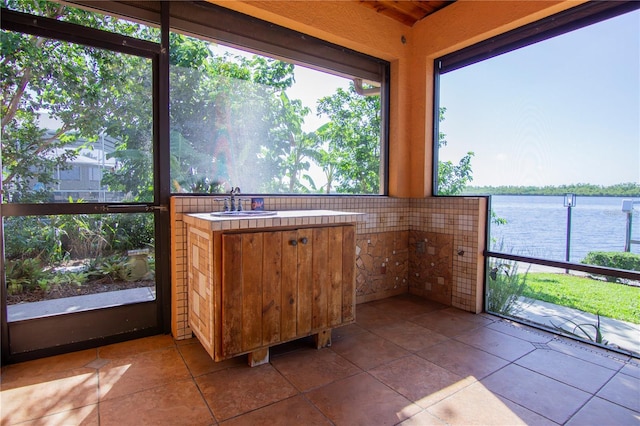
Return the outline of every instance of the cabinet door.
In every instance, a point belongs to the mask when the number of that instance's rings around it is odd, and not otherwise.
[[[221,325],[220,347],[223,358],[236,354],[242,353],[243,331],[243,278],[242,273],[243,269],[242,252],[242,234],[231,234],[227,235],[223,235],[222,252]]]
[[[221,343],[222,357],[226,358],[315,333],[328,328],[354,321],[355,281],[355,239],[353,226],[342,226],[280,231],[228,234],[222,235]]]
[[[355,319],[354,313],[355,291],[355,235],[353,226],[315,228],[311,230],[311,243],[308,247],[302,244],[299,249],[299,258],[303,252],[308,260],[309,256],[312,271],[310,285],[303,283],[309,276],[304,277],[299,275],[299,289],[306,286],[311,288],[313,296],[310,308],[312,315],[312,331],[316,332],[351,322]]]
[[[296,231],[286,232],[262,232],[235,234],[224,234],[222,238],[222,323],[221,342],[222,356],[226,358],[238,354],[248,352],[296,337],[295,323],[297,304],[297,248],[289,242],[295,239]]]

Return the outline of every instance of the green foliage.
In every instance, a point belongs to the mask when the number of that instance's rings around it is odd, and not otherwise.
[[[131,214],[121,215],[105,215],[101,216],[99,221],[102,225],[102,232],[108,242],[108,246],[115,252],[123,252],[128,250],[148,248],[153,248],[155,244],[155,238],[154,219],[152,215],[146,214]]]
[[[498,313],[505,315],[512,315],[516,312],[518,299],[523,295],[527,284],[528,269],[524,274],[518,274],[518,263],[511,261],[505,261],[498,259],[491,259],[486,279],[487,285],[487,302],[486,311]]]
[[[458,164],[455,164],[451,161],[438,161],[437,195],[456,195],[461,194],[468,184],[473,180],[471,164],[471,159],[474,155],[474,152],[469,152],[459,160]],[[443,132],[439,132],[438,149],[440,150],[447,145],[446,136]],[[439,111],[439,121],[443,122],[446,108],[441,107]]]
[[[640,324],[640,287],[636,286],[620,284],[597,280],[588,277],[568,274],[546,273],[530,273],[527,280],[527,285],[523,295],[526,297],[576,309],[586,312],[633,323]]]
[[[332,95],[318,100],[318,114],[327,116],[330,121],[317,130],[319,140],[323,142],[322,148],[314,158],[323,170],[326,176],[331,178],[327,185],[326,192],[333,188],[339,193],[370,194],[378,194],[380,190],[380,96],[360,96],[356,92],[352,83],[348,90],[339,89]]]
[[[570,319],[566,319],[564,320],[573,325],[572,329],[568,329],[551,322],[552,326],[558,331],[572,336],[577,338],[587,340],[596,343],[605,345],[609,342],[604,339],[601,328],[599,313],[595,324],[585,323],[578,323]]]
[[[67,253],[74,259],[82,259],[101,255],[106,250],[111,249],[110,242],[107,235],[114,232],[104,220],[102,215],[92,215],[80,214],[78,215],[67,215],[53,216],[51,226],[60,230],[61,234],[60,240]]]
[[[293,64],[256,56],[250,59],[231,55],[216,56],[205,41],[184,38],[175,40],[171,47],[175,50],[196,49],[199,53],[194,64],[187,61],[188,55],[182,55],[171,69],[171,171],[173,187],[178,193],[204,189],[198,183],[217,182],[216,191],[232,185],[255,192],[269,192],[276,193],[306,190],[299,184],[302,172],[309,167],[305,154],[307,139],[301,129],[301,123],[309,111],[297,100],[289,100],[283,91],[293,84]],[[200,46],[205,46],[207,54],[200,50]]]
[[[640,255],[627,252],[603,252],[596,251],[592,252],[589,252],[585,258],[580,263],[591,265],[601,266],[631,271],[640,271]],[[608,276],[604,276],[605,279],[610,282],[617,282],[620,280],[616,277]]]
[[[51,219],[48,217],[30,216],[23,216],[19,217],[8,217],[4,219],[5,249],[5,257],[8,259],[15,259],[36,258],[40,259],[43,263],[48,264],[61,261],[66,258],[68,254],[65,250],[61,242],[60,236],[63,231],[51,225]]]
[[[53,274],[51,280],[51,285],[58,284],[71,284],[79,286],[87,282],[89,276],[89,272],[61,272]]]
[[[298,100],[288,98],[284,92],[294,84],[294,64],[259,56],[217,55],[208,42],[174,33],[169,36],[171,119],[170,153],[172,187],[179,192],[216,192],[229,185],[270,193],[330,192],[377,194],[380,190],[380,98],[357,96],[353,86],[320,100],[317,113],[327,116],[332,122],[315,132],[303,132],[302,125],[310,110]],[[124,194],[124,201],[147,202],[153,199],[153,151],[152,64],[148,59],[11,32],[3,32],[1,71],[2,79],[2,142],[5,202],[47,202],[58,179],[54,171],[67,169],[82,149],[92,149],[104,135],[119,142],[114,151],[107,156],[118,164],[103,174],[101,183],[109,192]],[[143,39],[158,41],[159,30],[57,3],[31,0],[2,0],[2,6]],[[39,111],[47,111],[61,126],[48,131],[38,127]],[[314,164],[323,170],[329,182],[319,189],[310,172]]]
[[[467,186],[463,192],[466,195],[484,195],[488,194],[497,195],[549,195],[562,196],[568,193],[574,193],[579,196],[606,196],[629,197],[640,197],[640,183],[629,182],[608,186],[589,184],[578,184],[554,186],[534,187],[536,186],[489,186],[477,187]]]
[[[117,255],[114,255],[103,259],[97,259],[92,269],[96,271],[98,276],[106,278],[113,282],[127,279],[127,272],[126,257]]]
[[[36,188],[52,188],[56,182],[56,170],[69,168],[69,162],[79,154],[77,148],[71,149],[72,143],[84,138],[90,148],[102,130],[127,145],[127,150],[139,149],[148,154],[151,150],[151,64],[149,60],[61,41],[3,30],[2,57],[0,68],[2,91],[2,144],[4,197],[14,202],[41,202],[47,200],[50,193]],[[24,0],[3,0],[1,6],[134,36],[148,35],[149,31],[138,25],[56,3]],[[135,196],[144,195],[150,185],[146,182],[128,181],[121,175],[119,180],[113,180],[108,183]],[[45,111],[60,124],[57,129],[46,131],[38,127],[39,113]],[[137,162],[138,178],[147,176],[143,171],[149,170],[149,165]],[[151,156],[147,154],[147,163],[151,162]],[[113,173],[124,173],[122,168]]]
[[[49,273],[43,270],[40,260],[36,258],[28,258],[24,259],[9,260],[5,262],[5,276],[7,284],[8,294],[15,294],[39,287],[39,282],[50,277]]]

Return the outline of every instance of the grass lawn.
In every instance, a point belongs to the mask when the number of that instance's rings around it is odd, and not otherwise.
[[[525,290],[523,296],[559,305],[578,309],[582,311],[634,323],[640,324],[640,287],[634,287],[626,285],[601,281],[579,276],[548,273],[528,273]]]

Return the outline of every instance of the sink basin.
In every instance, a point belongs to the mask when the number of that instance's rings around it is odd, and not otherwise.
[[[254,217],[273,216],[277,214],[277,211],[250,210],[244,211],[234,211],[212,212],[211,214],[212,216],[223,217]]]

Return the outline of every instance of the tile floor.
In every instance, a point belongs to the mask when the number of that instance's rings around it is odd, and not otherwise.
[[[409,296],[400,296],[357,306],[357,323],[333,331],[333,346],[319,350],[313,349],[309,338],[272,348],[271,363],[250,369],[244,357],[214,364],[196,340],[174,341],[170,336],[157,336],[4,367],[1,378],[1,424],[46,425],[363,425],[523,424],[622,425],[640,424],[640,360],[571,341],[487,315],[474,315]]]

